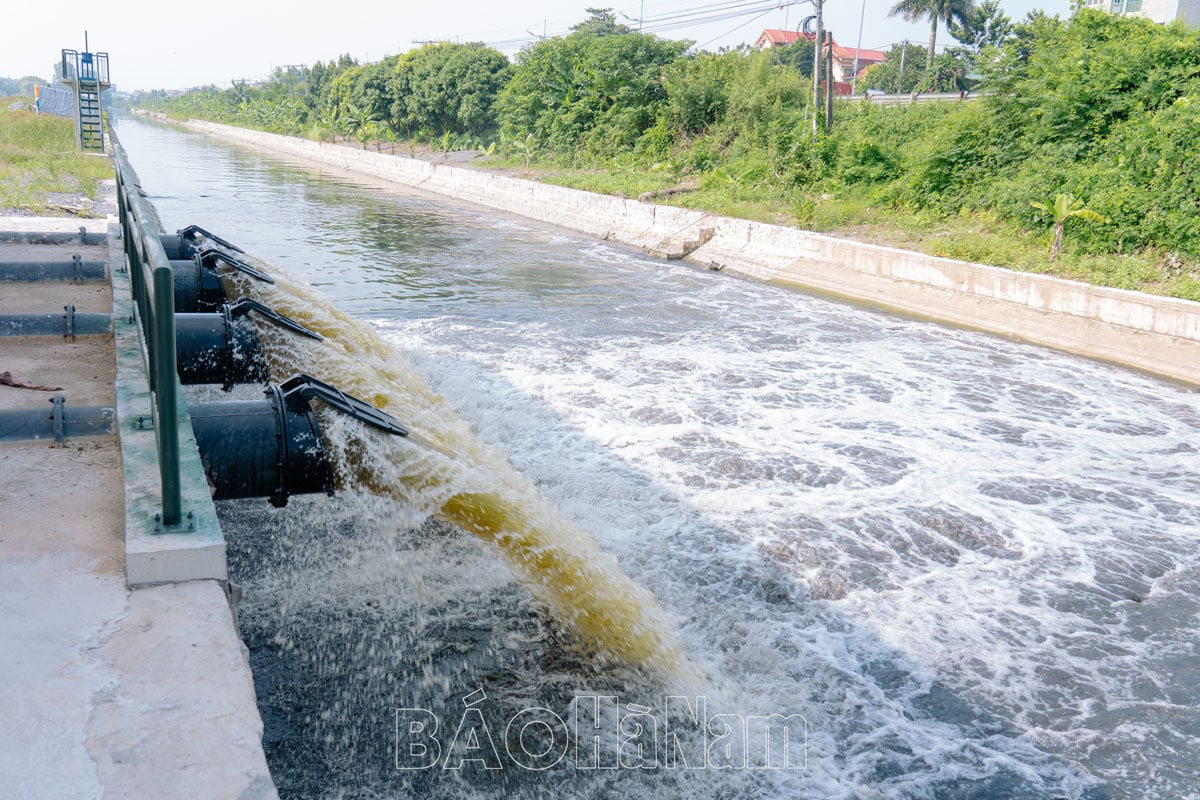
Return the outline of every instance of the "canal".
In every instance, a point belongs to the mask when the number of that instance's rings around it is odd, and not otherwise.
[[[122,117],[117,130],[167,230],[199,223],[308,284],[389,344],[382,356],[412,368],[570,524],[591,533],[631,579],[652,592],[703,678],[683,688],[635,670],[596,663],[569,641],[488,544],[399,502],[354,493],[296,498],[283,510],[248,501],[218,503],[243,597],[239,619],[251,654],[271,767],[283,797],[797,797],[1190,797],[1200,783],[1200,503],[1200,393],[1118,368],[977,333],[921,322],[723,275],[506,216],[294,164],[158,124]],[[755,733],[753,719],[786,716],[789,751]]]

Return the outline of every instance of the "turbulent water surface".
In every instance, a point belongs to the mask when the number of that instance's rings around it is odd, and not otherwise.
[[[1200,395],[1117,368],[979,334],[891,316],[669,262],[537,225],[300,167],[149,123],[121,119],[119,132],[167,229],[200,223],[317,289],[388,343],[374,358],[412,366],[569,524],[590,532],[634,581],[652,591],[704,679],[684,683],[596,662],[578,650],[490,545],[394,500],[355,494],[296,498],[280,512],[253,501],[219,503],[244,597],[240,620],[252,654],[271,767],[284,797],[476,796],[857,798],[1200,797],[1200,665],[1195,636],[1200,617]]]

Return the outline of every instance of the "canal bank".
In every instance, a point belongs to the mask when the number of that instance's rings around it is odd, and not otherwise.
[[[190,129],[312,163],[353,171],[466,202],[518,214],[603,239],[625,243],[665,257],[685,257],[691,262],[757,279],[805,289],[945,323],[972,328],[1118,364],[1190,384],[1200,384],[1200,304],[954,260],[670,206],[662,206],[528,181],[484,171],[450,166],[191,119]]]
[[[178,534],[161,535],[150,552],[135,552],[156,509],[152,432],[139,431],[132,411],[151,419],[139,346],[136,339],[119,226],[111,212],[107,220],[0,216],[0,262],[21,265],[100,264],[103,279],[22,280],[16,274],[0,283],[0,313],[67,317],[67,335],[0,336],[0,412],[45,411],[46,433],[31,439],[16,424],[4,429],[0,452],[0,668],[0,702],[7,714],[0,736],[0,764],[5,796],[30,798],[159,797],[192,798],[271,798],[277,796],[261,747],[262,728],[251,676],[227,594],[222,541],[219,573],[169,580],[146,566],[191,563],[165,551]],[[71,424],[73,411],[99,408],[104,425],[84,436]],[[70,320],[113,315],[102,331],[72,330]],[[66,420],[61,443],[51,429],[53,395]],[[200,538],[220,538],[219,529]]]

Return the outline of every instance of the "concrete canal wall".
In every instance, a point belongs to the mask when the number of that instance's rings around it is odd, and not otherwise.
[[[1200,386],[1200,303],[1161,297],[949,259],[692,210],[652,204],[538,183],[480,170],[456,167],[194,120],[189,128],[306,161],[361,173],[474,204],[518,214],[600,238],[629,244],[666,257],[686,256],[691,262],[770,282],[794,286],[942,322],[969,327],[1120,364]]]

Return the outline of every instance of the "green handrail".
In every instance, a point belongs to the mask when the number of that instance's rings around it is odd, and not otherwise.
[[[121,145],[110,129],[110,139],[113,145],[120,221],[123,232],[124,249],[132,285],[136,311],[139,318],[148,359],[150,388],[154,396],[155,428],[162,493],[162,527],[179,525],[182,515],[180,467],[179,408],[180,385],[176,364],[176,345],[173,271],[159,237],[156,220],[140,192],[137,178]]]

